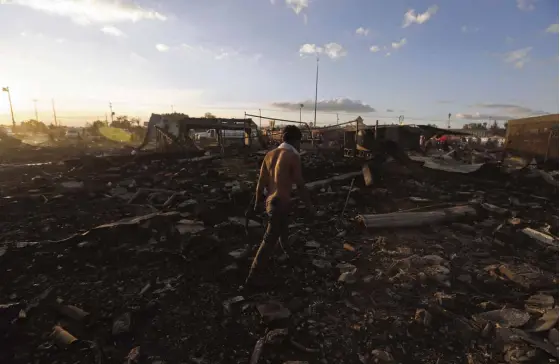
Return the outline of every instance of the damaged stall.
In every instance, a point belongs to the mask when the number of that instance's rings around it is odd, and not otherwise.
[[[156,150],[165,152],[181,150],[182,151],[195,151],[203,149],[200,145],[202,141],[211,141],[210,145],[218,146],[224,153],[224,148],[233,142],[239,142],[240,145],[251,148],[258,145],[263,148],[264,143],[255,123],[250,119],[195,118],[191,118],[186,115],[174,113],[175,114],[152,114],[148,123],[148,130],[144,140],[138,149],[144,148],[150,140],[155,139],[156,146]]]
[[[552,115],[548,115],[512,120],[508,121],[505,150],[507,154],[524,157],[529,160],[534,158],[538,164],[550,166],[558,169],[559,137],[559,114]]]

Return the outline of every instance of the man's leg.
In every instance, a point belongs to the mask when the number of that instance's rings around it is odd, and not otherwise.
[[[251,266],[250,271],[245,283],[246,285],[252,282],[256,274],[261,274],[265,266],[268,262],[276,244],[282,232],[282,217],[277,211],[273,210],[270,213],[269,219],[266,230],[259,248],[255,256]]]

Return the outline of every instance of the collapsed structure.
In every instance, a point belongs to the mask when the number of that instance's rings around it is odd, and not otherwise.
[[[266,144],[256,124],[250,119],[195,118],[191,118],[183,114],[174,113],[172,114],[152,114],[148,122],[146,136],[138,149],[145,147],[150,140],[155,139],[156,143],[156,149],[162,151],[168,151],[173,148],[179,148],[183,150],[196,150],[200,149],[195,142],[195,135],[197,130],[202,130],[206,132],[206,135],[214,137],[217,144],[220,148],[224,148],[226,139],[232,139],[226,137],[225,132],[230,131],[235,131],[240,132],[232,134],[245,146],[250,148],[254,146],[265,148]]]

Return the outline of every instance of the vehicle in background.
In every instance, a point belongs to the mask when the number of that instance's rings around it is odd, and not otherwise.
[[[196,132],[193,139],[198,141],[208,139],[217,140],[217,131],[214,129],[210,129],[203,132]],[[222,130],[221,132],[222,138],[227,139],[242,139],[246,136],[244,130]],[[253,130],[253,136],[256,136],[256,134]]]
[[[0,131],[2,133],[9,136],[14,136],[14,134],[11,127],[2,127]]]
[[[78,129],[77,129],[71,128],[73,129],[68,129],[65,134],[66,138],[72,139],[76,139],[80,138],[80,133]]]

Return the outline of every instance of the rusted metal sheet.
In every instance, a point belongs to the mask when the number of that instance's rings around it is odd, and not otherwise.
[[[546,160],[557,160],[559,155],[559,114],[554,114],[535,117],[512,120],[508,121],[506,137],[506,151],[517,154],[539,158]]]

